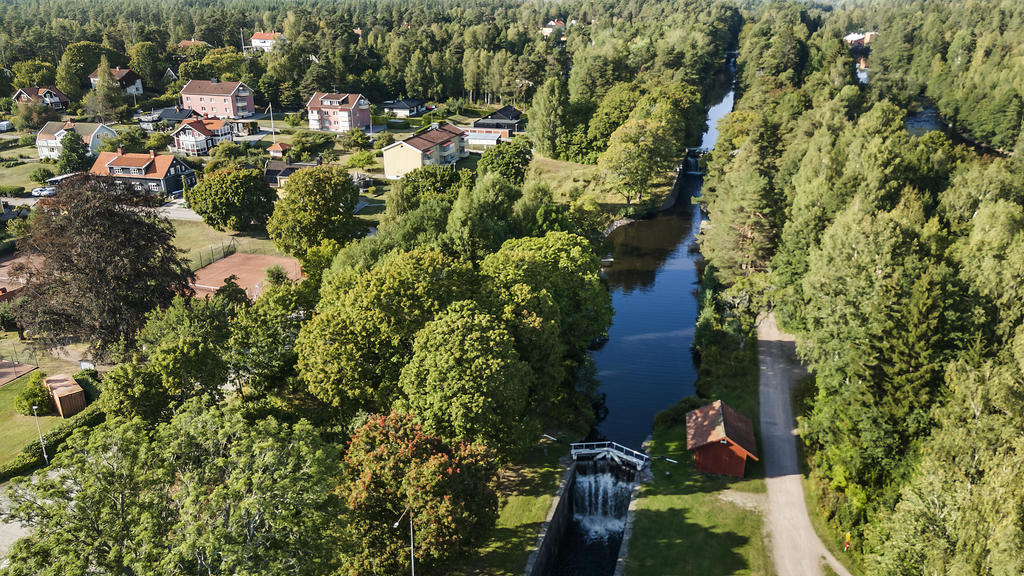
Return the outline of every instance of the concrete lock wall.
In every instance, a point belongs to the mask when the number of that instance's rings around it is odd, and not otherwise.
[[[566,470],[559,488],[555,495],[546,519],[541,528],[536,545],[528,560],[524,576],[544,576],[548,573],[556,558],[561,540],[572,517],[572,505],[576,471],[575,461]]]

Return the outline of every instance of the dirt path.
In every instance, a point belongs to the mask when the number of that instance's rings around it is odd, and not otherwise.
[[[827,563],[839,576],[851,576],[849,572],[829,553],[813,529],[806,507],[797,456],[795,423],[790,402],[790,390],[805,372],[795,356],[795,344],[792,336],[779,332],[773,314],[761,319],[758,328],[760,376],[760,420],[767,480],[768,508],[766,518],[774,565],[779,576],[823,576],[822,564]]]

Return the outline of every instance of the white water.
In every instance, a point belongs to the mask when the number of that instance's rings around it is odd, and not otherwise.
[[[588,542],[605,541],[610,537],[622,535],[633,482],[619,479],[607,463],[589,463],[577,471],[576,482],[573,496],[574,520],[579,526]]]

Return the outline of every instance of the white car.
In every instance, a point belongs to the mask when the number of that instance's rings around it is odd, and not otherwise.
[[[56,188],[52,187],[39,187],[32,190],[30,194],[34,197],[51,197],[57,194]]]

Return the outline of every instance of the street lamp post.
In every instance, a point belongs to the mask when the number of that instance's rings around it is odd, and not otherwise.
[[[410,556],[411,576],[415,576],[415,567],[414,544],[414,530],[411,513],[409,517],[410,531]],[[401,519],[409,512],[409,508],[407,508],[393,525],[396,530],[399,526]]]
[[[41,429],[38,420],[38,416],[37,412],[38,406],[34,404],[32,407],[36,425],[37,425],[37,430],[39,437],[45,462],[48,466],[48,457],[46,451],[45,441],[41,433]]]

